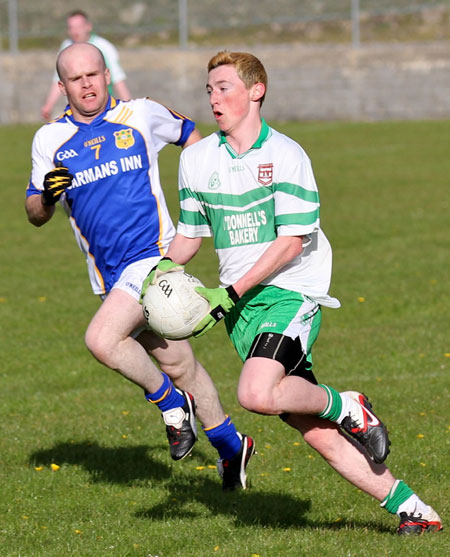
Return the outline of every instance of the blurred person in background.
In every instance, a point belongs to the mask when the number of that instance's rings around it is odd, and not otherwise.
[[[93,27],[92,23],[86,13],[80,10],[76,10],[71,12],[67,17],[67,33],[69,38],[63,41],[60,46],[59,52],[74,43],[87,42],[97,47],[102,53],[111,77],[111,83],[109,87],[109,93],[114,95],[119,99],[125,101],[129,100],[131,96],[126,83],[126,75],[120,64],[118,51],[112,43],[92,31]],[[41,107],[41,115],[43,119],[50,120],[55,105],[62,94],[58,84],[59,78],[55,70],[51,87],[44,105]]]

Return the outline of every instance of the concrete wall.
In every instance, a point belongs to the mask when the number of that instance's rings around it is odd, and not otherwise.
[[[433,119],[450,118],[450,45],[446,41],[441,43],[391,44],[362,45],[357,51],[350,46],[334,45],[267,45],[227,48],[231,50],[249,50],[262,60],[269,74],[269,89],[263,111],[268,120],[342,120]],[[149,96],[200,121],[212,122],[205,92],[206,68],[207,60],[220,49],[205,48],[183,51],[172,49],[141,48],[137,50],[121,49],[121,60],[128,76],[128,83],[134,97]],[[29,52],[13,56],[0,52],[0,124],[39,122],[39,110],[45,99],[52,75],[55,61],[55,52]],[[60,112],[64,105],[62,98],[54,113]]]

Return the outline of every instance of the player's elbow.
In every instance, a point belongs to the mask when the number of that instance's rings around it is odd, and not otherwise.
[[[41,202],[41,196],[34,195],[27,198],[25,202],[25,209],[29,222],[35,226],[39,227],[43,225],[50,220],[53,215],[55,209],[54,205],[46,208],[45,209]]]
[[[30,223],[35,226],[38,227],[42,226],[47,221],[42,221],[44,220],[40,219],[33,215],[29,214],[27,215],[28,219],[29,223]]]
[[[303,250],[303,246],[304,244],[303,240],[303,236],[295,236],[297,237],[292,237],[291,241],[289,245],[289,254],[291,257],[291,259],[293,259],[301,254]]]

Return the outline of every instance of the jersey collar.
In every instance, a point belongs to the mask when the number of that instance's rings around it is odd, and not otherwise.
[[[107,104],[104,111],[97,116],[93,121],[88,124],[83,123],[74,119],[73,116],[72,110],[70,109],[70,105],[67,105],[64,114],[72,123],[78,126],[89,126],[97,122],[102,120],[107,112],[117,106],[118,102],[113,96],[109,96]]]
[[[228,151],[233,158],[241,158],[251,151],[255,149],[260,149],[265,142],[268,138],[270,134],[270,128],[267,124],[263,117],[261,120],[261,130],[259,136],[255,142],[248,151],[238,155],[234,150],[228,143],[226,134],[220,130],[219,135],[219,145],[225,144]]]

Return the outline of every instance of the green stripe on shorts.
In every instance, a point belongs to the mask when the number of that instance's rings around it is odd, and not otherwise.
[[[228,334],[242,361],[245,360],[255,337],[263,332],[271,332],[285,335],[294,339],[300,337],[303,348],[309,357],[313,343],[318,337],[321,321],[321,309],[315,302],[299,293],[273,286],[267,286],[259,285],[246,293],[225,317],[225,322]]]

